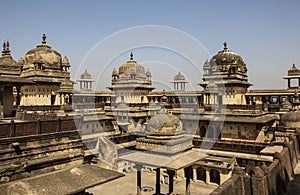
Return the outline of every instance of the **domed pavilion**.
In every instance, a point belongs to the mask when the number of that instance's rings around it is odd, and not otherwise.
[[[171,114],[163,113],[153,116],[149,121],[146,130],[147,136],[144,138],[138,138],[137,140],[136,149],[167,154],[169,155],[184,151],[192,147],[192,139],[186,135],[186,134],[182,129],[182,122],[175,115]]]
[[[241,105],[246,104],[245,94],[247,90],[252,84],[248,82],[247,67],[244,61],[241,56],[230,50],[229,50],[226,42],[224,42],[224,48],[211,58],[210,61],[206,60],[203,66],[204,73],[203,80],[199,85],[203,87],[205,95],[204,98],[204,104],[220,103],[221,104],[237,104]],[[211,97],[209,96],[211,90],[214,93],[216,89],[215,86],[216,85],[219,92],[217,96],[213,102]],[[210,86],[214,86],[212,90]]]
[[[42,39],[42,43],[35,48],[28,51],[25,55],[25,59],[20,59],[18,63],[22,64],[22,68],[21,77],[34,82],[34,85],[27,85],[22,87],[21,92],[23,95],[21,101],[21,105],[26,106],[37,105],[35,106],[46,105],[60,105],[65,102],[61,100],[64,98],[60,92],[64,91],[64,96],[70,96],[72,93],[72,85],[69,81],[66,89],[66,81],[70,80],[70,73],[69,69],[71,65],[67,57],[62,58],[61,54],[49,46],[46,41],[47,36],[43,33]],[[69,89],[66,91],[67,87]]]

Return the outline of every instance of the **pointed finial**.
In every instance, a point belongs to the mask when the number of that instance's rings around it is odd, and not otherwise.
[[[130,60],[133,60],[133,53],[131,51],[130,56]]]
[[[293,64],[292,68],[296,68],[295,64],[293,62]]]
[[[7,39],[6,44],[6,50],[9,50],[9,41]]]
[[[226,40],[223,44],[224,46],[224,50],[227,50],[228,49]]]
[[[47,38],[45,34],[43,34],[42,39],[42,44],[46,44],[46,38]]]
[[[6,42],[4,40],[3,45],[3,51],[7,50],[6,49]]]

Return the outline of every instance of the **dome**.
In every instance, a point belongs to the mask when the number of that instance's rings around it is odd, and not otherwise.
[[[18,63],[21,67],[22,66],[25,64],[25,61],[22,57],[18,59]]]
[[[211,66],[228,65],[234,65],[238,67],[243,71],[246,72],[247,70],[246,65],[243,60],[242,57],[230,50],[228,50],[227,44],[228,43],[224,42],[224,49],[221,51],[220,51],[215,55],[211,58],[210,63]]]
[[[300,71],[295,65],[294,63],[292,67],[292,68],[288,70],[288,76],[299,76],[300,75]]]
[[[60,53],[59,53],[51,48],[50,46],[46,44],[46,37],[44,33],[42,39],[42,44],[33,49],[28,51],[25,55],[25,59],[26,63],[25,64],[24,69],[34,67],[34,64],[38,63],[42,63],[46,68],[57,69],[61,69],[61,62],[62,62]]]
[[[280,121],[280,125],[286,127],[295,128],[299,128],[300,126],[300,112],[298,111],[294,111],[296,112],[288,112],[282,115]]]
[[[175,116],[171,114],[160,114],[152,117],[149,121],[147,127],[147,131],[152,132],[150,133],[167,134],[174,134],[178,132],[182,131],[182,122]]]
[[[185,81],[185,76],[181,74],[181,72],[178,73],[178,74],[174,76],[174,81]]]
[[[70,64],[69,59],[65,56],[62,62],[63,65],[66,66],[70,66]]]
[[[80,79],[92,79],[92,78],[91,74],[87,72],[87,70],[85,70],[85,71],[82,75],[81,73]]]
[[[211,67],[211,66],[208,60],[206,58],[206,60],[203,66],[203,69],[210,69]]]
[[[9,42],[7,41],[3,43],[2,57],[1,55],[0,60],[0,66],[3,67],[7,68],[12,67],[19,67],[18,63],[13,59],[10,53],[9,46]]]
[[[140,65],[133,59],[133,55],[131,51],[130,58],[131,59],[124,64],[119,67],[119,75],[120,75],[133,72],[137,74],[138,76],[143,77],[145,75],[145,71],[144,67]]]
[[[150,71],[149,68],[148,68],[146,72],[146,76],[149,77],[151,77],[152,76]]]
[[[112,71],[112,76],[117,76],[118,74],[116,69],[114,67],[113,73]]]

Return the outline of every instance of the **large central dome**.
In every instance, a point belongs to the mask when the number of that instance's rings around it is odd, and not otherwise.
[[[131,52],[130,56],[130,60],[128,61],[124,64],[119,67],[119,75],[134,73],[141,77],[145,77],[145,68],[136,62],[133,58],[133,54]]]
[[[46,43],[46,38],[45,33],[42,38],[43,40],[41,45],[39,45],[35,48],[28,51],[25,56],[25,62],[24,69],[30,68],[34,67],[35,64],[42,64],[46,67],[45,68],[57,69],[61,69],[61,65],[62,61],[61,54],[54,50],[48,45]]]
[[[227,44],[228,43],[224,42],[224,49],[221,51],[220,51],[210,59],[210,64],[212,67],[216,66],[223,67],[220,69],[227,69],[231,68],[229,66],[235,66],[242,72],[247,72],[247,70],[246,65],[241,56],[232,51],[228,49]],[[228,67],[224,67],[224,66],[228,66]]]

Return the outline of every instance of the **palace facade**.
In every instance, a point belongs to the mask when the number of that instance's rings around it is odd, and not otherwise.
[[[116,172],[124,172],[137,171],[137,194],[141,194],[142,185],[140,173],[141,169],[154,170],[157,178],[166,173],[169,180],[169,194],[174,193],[174,179],[185,178],[187,193],[191,181],[197,184],[216,185],[212,194],[228,194],[232,192],[247,194],[245,190],[253,194],[275,194],[286,193],[288,184],[292,181],[295,174],[294,170],[300,158],[299,143],[299,99],[298,92],[300,85],[300,71],[294,64],[283,79],[287,79],[287,89],[250,90],[249,87],[253,85],[248,81],[247,66],[242,57],[229,49],[226,41],[222,50],[204,62],[202,80],[198,82],[202,90],[196,91],[186,91],[186,78],[180,71],[171,82],[175,89],[171,91],[154,91],[151,72],[136,61],[132,52],[128,61],[118,68],[112,70],[111,85],[102,91],[93,90],[92,86],[94,81],[87,69],[78,79],[79,89],[74,89],[75,82],[70,80],[70,61],[46,43],[46,35],[44,34],[40,45],[28,51],[25,56],[17,61],[12,58],[8,40],[4,42],[0,64],[0,109],[1,113],[0,132],[1,163],[0,168],[0,190],[12,189],[12,185],[19,181],[30,181],[45,173],[55,174],[55,170],[68,170],[73,167],[89,172],[82,167],[82,163],[93,164],[99,167],[115,171],[111,173],[116,178],[122,176]],[[88,193],[88,184],[65,193],[77,192]],[[160,181],[156,180],[155,194],[161,194]],[[158,164],[155,159],[165,160],[176,159],[163,165]],[[297,80],[298,85],[292,86],[293,80]],[[145,157],[144,161],[139,159],[140,155]],[[37,185],[31,184],[36,191]],[[231,184],[236,182],[240,183],[235,186]],[[198,155],[202,152],[207,151],[202,155]],[[193,159],[188,158],[192,155]]]

